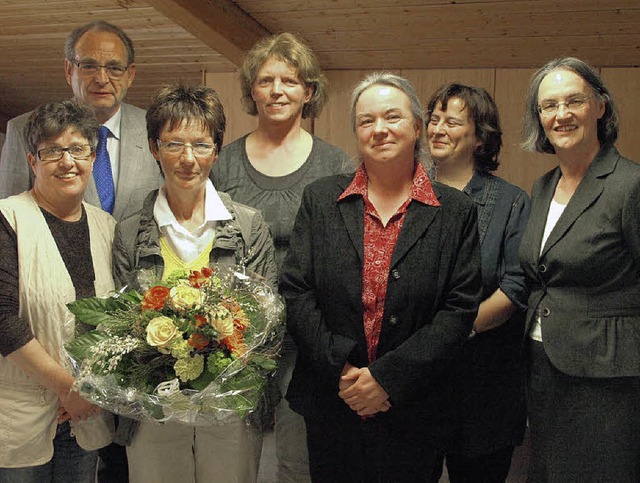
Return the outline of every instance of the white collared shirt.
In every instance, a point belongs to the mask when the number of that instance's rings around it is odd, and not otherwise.
[[[164,185],[160,188],[159,193],[154,205],[154,218],[159,227],[160,231],[173,251],[183,262],[188,263],[194,261],[211,242],[215,237],[215,229],[219,221],[230,220],[232,217],[217,193],[211,181],[206,180],[204,223],[191,232],[181,225],[177,220],[169,206],[166,195],[166,189]]]
[[[107,139],[107,150],[109,154],[113,178],[115,192],[117,192],[120,159],[121,139],[121,126],[122,110],[120,106],[116,113],[102,125],[109,129],[110,133]]]

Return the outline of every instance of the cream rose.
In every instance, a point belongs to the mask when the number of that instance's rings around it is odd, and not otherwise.
[[[234,326],[233,317],[230,311],[225,307],[221,305],[217,305],[210,313],[211,323],[218,333],[221,339],[223,339],[232,335],[234,331]]]
[[[179,285],[172,288],[169,295],[169,305],[174,309],[180,311],[185,311],[198,308],[202,302],[202,297],[203,295],[201,291],[187,285]]]
[[[170,318],[164,316],[160,316],[152,319],[147,326],[146,331],[146,341],[151,346],[157,347],[161,350],[166,348],[178,333],[178,329]]]

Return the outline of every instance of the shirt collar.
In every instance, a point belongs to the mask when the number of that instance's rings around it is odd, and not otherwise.
[[[120,140],[121,128],[120,130],[121,124],[122,110],[120,106],[114,115],[106,121],[103,125],[108,128],[112,136],[119,140]]]
[[[204,223],[228,220],[232,219],[232,215],[224,205],[220,197],[211,182],[208,178],[206,182]],[[154,217],[160,228],[161,227],[174,224],[179,224],[169,206],[166,194],[166,188],[164,184],[160,189],[154,205]]]
[[[485,204],[485,194],[484,189],[488,176],[481,173],[475,170],[472,177],[462,191],[470,197],[476,204],[483,205]]]
[[[434,206],[440,206],[428,175],[422,164],[416,162],[416,167],[414,171],[412,186],[409,198],[427,205]],[[364,164],[362,163],[356,173],[352,181],[339,197],[338,202],[350,196],[357,195],[366,198],[367,194],[368,178]]]

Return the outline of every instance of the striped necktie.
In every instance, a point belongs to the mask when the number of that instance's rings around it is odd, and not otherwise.
[[[94,178],[102,209],[110,214],[113,213],[115,198],[115,193],[110,158],[107,149],[107,139],[110,131],[107,127],[101,126],[99,132],[98,143],[96,151],[96,157],[93,169]]]

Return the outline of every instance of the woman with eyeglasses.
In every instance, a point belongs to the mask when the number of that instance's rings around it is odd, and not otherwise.
[[[520,258],[530,292],[526,329],[530,356],[528,404],[532,451],[529,480],[537,482],[605,481],[639,482],[640,476],[640,166],[620,155],[614,145],[619,130],[616,109],[608,89],[596,71],[581,60],[569,57],[550,61],[533,75],[527,99],[523,144],[526,149],[555,155],[559,166],[538,179],[533,187],[531,215],[520,246]]]
[[[24,129],[28,148],[27,158],[34,177],[33,189],[0,201],[0,375],[0,482],[47,482],[68,481],[89,483],[95,481],[97,449],[110,443],[112,436],[112,416],[80,397],[75,388],[69,360],[64,355],[64,344],[84,329],[75,325],[66,304],[82,297],[104,296],[114,289],[110,257],[115,221],[110,215],[82,201],[92,170],[99,126],[91,109],[75,101],[62,101],[40,106],[32,112]]]
[[[189,271],[213,264],[232,266],[239,265],[264,277],[274,288],[277,282],[275,252],[268,227],[258,211],[232,201],[228,194],[217,192],[208,177],[222,144],[226,121],[222,105],[216,92],[207,86],[191,87],[178,84],[162,88],[153,99],[146,115],[149,146],[165,178],[165,184],[157,191],[150,193],[139,213],[117,224],[114,245],[114,277],[117,285],[138,288],[153,280],[165,279],[177,270]],[[261,438],[245,420],[238,418],[225,425],[197,427],[176,423],[134,422],[128,419],[118,427],[118,434],[127,445],[130,482],[199,482],[226,481],[251,482],[256,480]]]

